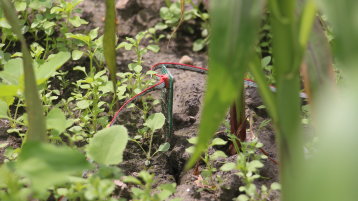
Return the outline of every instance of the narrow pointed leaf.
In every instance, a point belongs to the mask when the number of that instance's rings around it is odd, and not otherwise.
[[[116,41],[116,30],[115,5],[115,1],[113,0],[107,0],[105,1],[106,5],[106,14],[105,18],[104,35],[103,41],[104,51],[104,55],[110,74],[111,79],[113,83],[114,90],[114,94],[116,94]]]
[[[26,107],[29,125],[28,130],[28,135],[27,139],[30,141],[46,141],[46,130],[45,119],[43,109],[37,89],[34,70],[32,64],[32,58],[28,49],[25,38],[23,36],[21,31],[21,27],[14,8],[10,1],[6,0],[0,0],[1,7],[5,15],[7,20],[11,26],[13,31],[18,38],[21,44],[21,48],[23,56],[23,62],[25,82],[25,100],[27,107]]]
[[[234,0],[227,0],[225,1],[211,1],[211,21],[212,31],[209,55],[210,60],[209,63],[208,89],[204,100],[205,102],[201,117],[200,131],[194,153],[187,165],[188,168],[193,165],[207,147],[211,138],[224,118],[228,108],[238,96],[238,94],[241,90],[243,85],[237,82],[243,82],[244,74],[247,70],[248,64],[248,59],[252,56],[262,12],[264,1],[258,0],[244,0],[240,1]],[[227,22],[231,24],[228,26]]]

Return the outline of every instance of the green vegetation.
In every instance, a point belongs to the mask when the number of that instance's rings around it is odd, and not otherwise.
[[[105,0],[106,12],[103,29],[99,27],[89,30],[83,28],[90,23],[80,17],[82,13],[77,6],[85,0],[0,0],[0,119],[10,125],[7,134],[20,137],[19,142],[12,145],[8,142],[0,144],[1,156],[5,161],[0,167],[0,200],[77,200],[131,200],[146,201],[181,200],[174,197],[177,184],[158,182],[153,172],[158,158],[170,159],[164,152],[176,153],[171,151],[176,141],[162,136],[166,117],[155,107],[161,102],[152,96],[144,96],[127,107],[132,109],[119,125],[108,124],[120,104],[157,82],[153,75],[158,72],[145,70],[145,54],[159,55],[162,44],[176,37],[192,35],[192,51],[203,51],[208,45],[209,67],[208,81],[198,136],[188,140],[191,145],[185,150],[192,155],[187,162],[186,170],[195,165],[200,179],[199,191],[216,192],[224,181],[217,173],[227,172],[236,174],[242,183],[234,200],[245,201],[267,200],[280,190],[282,201],[321,200],[357,200],[357,179],[354,175],[358,167],[356,142],[357,99],[357,75],[358,29],[355,15],[358,4],[355,0],[332,1],[310,0],[244,0],[210,1],[210,13],[203,1],[184,0],[176,1],[165,0],[158,14],[161,21],[153,27],[121,40],[117,35],[115,0]],[[257,132],[272,124],[274,128],[279,155],[279,184],[273,181],[269,186],[256,184],[258,180],[265,180],[260,174],[267,156],[261,153],[263,145],[256,139],[246,141],[236,132],[228,132],[229,123],[225,120],[229,107],[234,108],[242,127],[246,123],[242,79],[249,78],[256,80],[263,103],[258,109],[266,109],[269,116],[257,126]],[[117,50],[134,55],[124,72],[117,72]],[[124,171],[129,155],[139,157],[135,168],[139,173],[129,173]],[[214,135],[222,124],[226,125],[225,137]],[[222,162],[231,154],[235,154],[235,162]],[[223,147],[232,146],[235,153],[225,153]],[[309,98],[302,101],[299,95],[303,90]],[[126,198],[120,197],[123,189],[127,191]],[[275,92],[270,91],[270,84],[276,85]],[[140,151],[132,154],[133,148]],[[179,158],[174,162],[183,163]]]

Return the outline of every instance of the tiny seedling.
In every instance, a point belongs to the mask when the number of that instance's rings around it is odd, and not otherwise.
[[[131,183],[136,185],[139,187],[133,187],[131,188],[132,198],[133,201],[165,201],[163,200],[177,201],[182,200],[177,198],[169,199],[169,198],[172,194],[176,192],[176,185],[175,183],[167,184],[162,184],[157,187],[154,190],[153,185],[155,184],[154,175],[149,173],[145,171],[141,171],[138,176],[140,178],[138,178],[131,176],[127,176],[123,177],[123,181],[127,183]]]
[[[166,142],[160,145],[158,149],[153,153],[152,150],[154,133],[163,127],[165,122],[165,118],[163,114],[161,113],[155,113],[149,116],[144,124],[145,127],[141,130],[143,135],[138,135],[131,139],[133,142],[137,143],[146,155],[146,159],[145,163],[147,166],[150,165],[150,161],[157,153],[161,152],[165,152],[169,150],[170,146],[171,145],[167,142]],[[148,151],[145,150],[142,145],[141,141],[142,141],[149,138],[149,146]]]
[[[254,183],[254,181],[260,177],[258,170],[263,167],[262,159],[267,159],[267,156],[261,154],[257,154],[257,150],[264,145],[255,140],[248,142],[240,142],[241,147],[240,147],[242,151],[238,152],[237,159],[236,163],[232,162],[224,164],[220,169],[222,171],[237,171],[237,175],[242,179],[245,185],[240,187],[239,190],[246,194],[242,194],[235,199],[238,201],[263,201],[268,199],[272,192],[279,189],[279,183],[272,183],[268,190],[265,185],[261,186],[261,193],[259,191]],[[238,149],[237,138],[235,135],[229,134],[230,139],[235,145]]]
[[[217,188],[217,184],[220,179],[221,178],[214,178],[213,175],[217,170],[218,169],[214,167],[214,163],[217,159],[221,158],[225,158],[228,156],[222,151],[214,151],[214,152],[210,154],[207,152],[203,153],[205,154],[201,157],[202,160],[205,164],[205,168],[201,171],[201,175],[203,179],[203,185],[208,187],[209,190],[216,190]],[[212,146],[219,146],[227,144],[227,141],[224,140],[220,138],[214,138],[211,143],[210,142],[209,149],[214,147]],[[189,139],[188,138],[189,143],[193,145],[186,149],[186,152],[192,154],[194,150],[194,147],[197,142],[197,137],[193,137]]]

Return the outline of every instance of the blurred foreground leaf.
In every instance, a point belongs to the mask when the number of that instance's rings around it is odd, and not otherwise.
[[[23,62],[25,82],[25,96],[26,108],[28,116],[28,134],[27,139],[30,141],[45,141],[47,137],[46,134],[46,129],[45,120],[44,116],[43,109],[36,84],[35,75],[34,70],[32,64],[33,61],[27,46],[26,41],[22,34],[20,25],[17,17],[16,12],[12,4],[7,0],[0,0],[1,7],[7,19],[11,26],[13,31],[18,38],[21,44],[21,48],[23,56]]]
[[[86,160],[85,156],[81,153],[68,147],[63,147],[37,142],[27,142],[23,147],[20,155],[16,164],[16,168],[19,174],[26,177],[30,179],[33,188],[38,191],[45,191],[49,187],[56,184],[60,184],[68,181],[68,177],[76,173],[80,173],[87,168],[89,168],[89,164]]]

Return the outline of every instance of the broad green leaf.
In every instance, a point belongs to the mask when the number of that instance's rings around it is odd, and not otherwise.
[[[23,176],[30,179],[32,188],[38,191],[44,192],[50,187],[56,184],[60,184],[69,181],[69,176],[76,174],[81,174],[81,172],[87,168],[89,168],[89,164],[86,160],[85,156],[81,153],[68,147],[60,146],[55,146],[55,145],[37,142],[27,142],[22,148],[22,150],[17,162],[16,163],[16,170]]]
[[[25,11],[27,4],[26,6],[26,2],[15,2],[14,5],[15,5],[15,9],[18,11]]]
[[[258,169],[263,167],[263,163],[258,160],[254,160],[247,163],[247,171],[252,172],[254,172],[258,170]]]
[[[115,165],[121,163],[123,156],[123,152],[126,146],[128,140],[128,136],[126,128],[122,126],[111,126],[113,127],[106,128],[102,130],[95,134],[93,138],[91,139],[87,148],[87,153],[89,157],[98,163],[106,165]]]
[[[158,149],[157,151],[161,152],[165,152],[169,150],[170,146],[171,145],[167,142],[162,144],[161,144]]]
[[[44,82],[53,75],[56,71],[58,69],[70,59],[71,55],[69,52],[59,52],[45,62],[44,64],[40,65],[36,72],[37,84],[41,84]]]
[[[1,85],[0,83],[0,97],[11,97],[16,95],[18,90],[19,90],[19,87],[14,85]]]
[[[225,158],[228,156],[222,151],[216,151],[211,155],[210,156],[210,160],[217,160],[219,158]]]
[[[205,46],[205,40],[203,39],[199,39],[195,41],[194,40],[193,47],[193,51],[198,51],[202,50]]]
[[[211,26],[212,32],[209,50],[209,66],[208,85],[204,100],[203,110],[201,114],[201,120],[198,141],[194,153],[188,163],[186,168],[192,166],[209,144],[211,138],[224,118],[228,108],[234,101],[244,85],[237,82],[243,82],[244,75],[247,70],[249,58],[253,55],[255,45],[264,4],[264,0],[243,0],[239,1],[233,0],[227,0],[225,1],[210,1],[211,5]]]
[[[53,108],[48,114],[46,118],[47,128],[48,129],[54,129],[60,133],[62,133],[67,128],[66,123],[67,123],[66,120],[65,114],[63,113],[61,109],[57,108]]]
[[[165,116],[161,113],[155,113],[151,115],[150,115],[144,124],[146,126],[152,130],[153,131],[157,130],[158,129],[162,128],[165,122]]]
[[[227,144],[227,141],[224,140],[220,138],[214,138],[212,142],[211,141],[211,146],[219,145],[223,145]]]
[[[95,40],[93,39],[97,38],[98,34],[99,27],[96,28],[91,30],[89,34],[88,34],[91,40]]]
[[[0,101],[0,118],[8,118],[8,113],[7,113],[9,108],[6,102],[5,102],[1,100]]]
[[[23,73],[23,62],[21,58],[16,58],[8,61],[4,66],[4,70],[0,72],[0,77],[3,81],[9,83],[7,84],[17,85],[19,84],[19,80],[21,76]]]
[[[21,44],[21,48],[23,55],[23,60],[25,88],[25,101],[27,106],[26,110],[28,115],[28,132],[27,141],[45,141],[47,137],[46,134],[46,129],[45,120],[43,112],[43,108],[39,97],[34,70],[32,64],[32,59],[25,39],[22,34],[21,27],[15,10],[12,4],[7,0],[0,0],[0,4],[3,11],[8,21],[11,25],[13,31],[18,38]]]
[[[155,53],[158,53],[160,49],[161,48],[157,45],[151,44],[147,46],[147,49]]]
[[[236,164],[232,162],[228,162],[230,163],[226,163],[222,166],[221,166],[220,170],[223,171],[230,171],[235,169],[236,168]]]
[[[116,68],[116,21],[115,0],[107,0],[105,1],[106,7],[106,12],[104,30],[103,44],[105,61],[106,61],[107,67],[109,70],[111,79],[113,83],[114,93],[115,95],[116,93]],[[113,96],[116,97],[118,96]]]
[[[83,51],[77,50],[73,50],[72,53],[72,59],[75,60],[75,61],[80,59],[83,55],[84,54]]]
[[[78,34],[66,33],[66,37],[69,38],[71,38],[79,40],[83,42],[88,46],[90,45],[91,38],[89,36],[82,34]]]
[[[70,18],[69,17],[69,21],[74,27],[78,27],[84,24],[88,24],[88,22],[82,19],[78,16],[74,16]]]
[[[78,101],[76,104],[79,109],[86,109],[90,106],[91,102],[92,101],[86,100],[80,100],[82,101]]]

